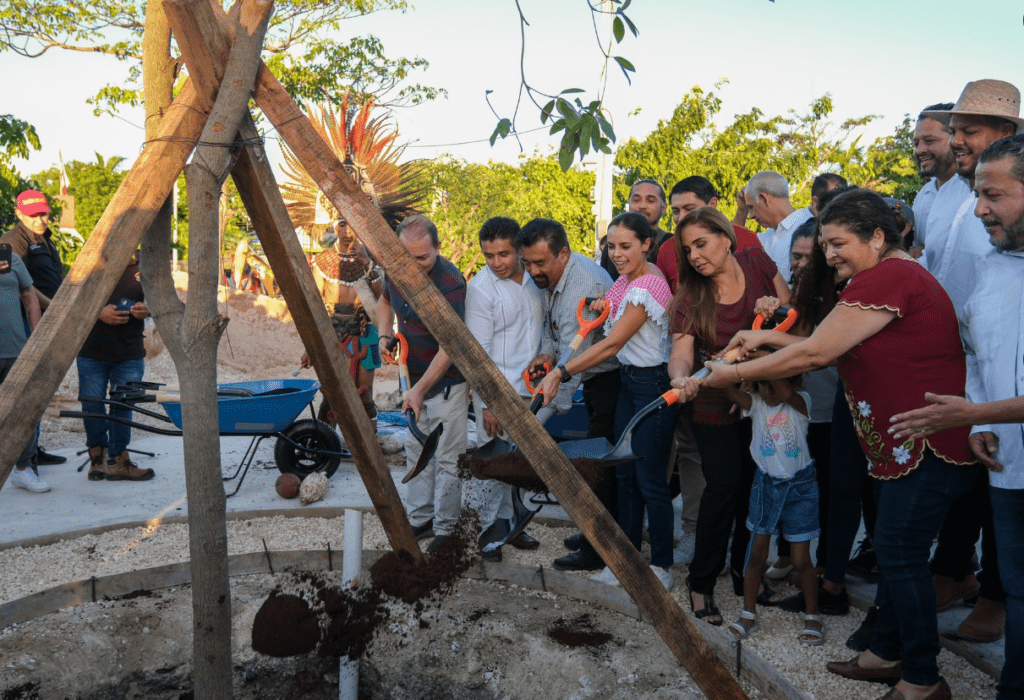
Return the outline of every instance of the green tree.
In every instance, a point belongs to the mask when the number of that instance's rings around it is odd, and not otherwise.
[[[39,185],[30,179],[26,179],[15,169],[14,158],[28,158],[31,150],[39,150],[41,146],[35,127],[10,115],[0,115],[0,233],[6,231],[17,223],[14,206],[15,199],[18,193],[27,189],[35,189]]]
[[[916,163],[913,158],[913,134],[915,122],[909,115],[905,115],[902,123],[897,126],[893,134],[878,139],[865,150],[862,158],[847,165],[842,172],[851,183],[912,203],[916,195],[927,181],[919,173]]]
[[[502,163],[475,164],[453,159],[440,159],[431,164],[428,176],[432,180],[434,191],[429,215],[438,227],[442,254],[452,260],[465,274],[472,274],[485,264],[479,250],[477,235],[484,221],[491,216],[506,216],[516,219],[521,224],[538,217],[557,220],[565,227],[573,250],[587,254],[591,254],[594,223],[590,193],[595,181],[593,173],[574,168],[563,171],[556,156],[535,154],[529,157],[521,156],[517,165]]]
[[[445,94],[443,90],[409,82],[413,74],[429,65],[423,58],[393,58],[386,56],[382,42],[374,36],[356,37],[346,42],[332,38],[346,20],[388,10],[407,11],[407,0],[278,0],[263,51],[269,66],[294,97],[300,100],[322,100],[323,94],[340,95],[349,87],[357,94],[374,94],[380,104],[413,104]],[[131,67],[127,84],[104,86],[91,101],[97,112],[115,112],[120,105],[141,105],[143,98],[141,82],[142,36],[146,18],[146,0],[0,0],[0,19],[4,30],[0,35],[0,52],[9,51],[25,57],[37,57],[52,49],[113,55]],[[174,59],[166,68],[177,73],[180,59]]]
[[[721,110],[721,98],[696,86],[685,95],[670,119],[659,121],[657,128],[643,140],[633,138],[622,144],[616,154],[616,164],[622,171],[615,188],[616,197],[624,208],[630,185],[647,176],[656,179],[668,189],[681,178],[696,174],[704,175],[714,184],[730,215],[734,210],[735,193],[759,170],[775,170],[790,180],[794,205],[801,206],[810,203],[810,184],[816,175],[826,170],[843,172],[862,167],[867,158],[856,131],[876,118],[873,114],[847,120],[836,126],[830,119],[834,104],[828,94],[814,100],[805,114],[792,110],[786,115],[766,116],[758,107],[736,117],[732,124],[720,129],[714,121]],[[871,152],[879,168],[884,167],[882,153]],[[864,170],[873,178],[880,177],[877,172]],[[724,81],[714,87],[721,88]]]

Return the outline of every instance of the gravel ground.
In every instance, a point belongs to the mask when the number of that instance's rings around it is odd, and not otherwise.
[[[187,525],[167,524],[154,529],[124,530],[63,541],[46,547],[12,548],[0,552],[0,570],[6,572],[0,584],[0,602],[6,602],[65,582],[124,572],[182,560],[188,548]],[[826,617],[827,637],[825,645],[816,648],[801,646],[796,639],[801,620],[800,616],[773,609],[761,609],[761,628],[746,644],[793,681],[794,685],[815,699],[873,700],[883,694],[884,686],[848,681],[825,671],[826,661],[846,659],[853,654],[843,644],[863,619],[863,613],[854,609],[847,617]],[[228,522],[230,554],[262,551],[264,538],[270,550],[321,549],[329,542],[334,549],[341,549],[343,541],[343,518],[272,518]],[[994,698],[994,681],[962,659],[943,649],[939,658],[940,669],[957,698]],[[534,525],[530,531],[543,545],[531,553],[504,547],[505,560],[525,565],[549,565],[551,559],[564,553],[561,541],[572,529]],[[364,518],[364,546],[368,549],[388,549],[387,540],[376,516],[368,515]],[[725,577],[718,585],[718,601],[727,623],[738,617],[740,599],[732,595]],[[685,566],[675,566],[676,584],[671,594],[688,610],[684,583]]]

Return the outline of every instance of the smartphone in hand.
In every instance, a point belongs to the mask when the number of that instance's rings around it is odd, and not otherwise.
[[[121,298],[115,308],[116,311],[130,311],[133,306],[134,306],[135,302],[131,300],[126,298]]]

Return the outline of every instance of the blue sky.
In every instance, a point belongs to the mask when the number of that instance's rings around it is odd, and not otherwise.
[[[640,39],[629,38],[616,50],[637,66],[631,86],[617,70],[610,75],[609,104],[620,141],[629,136],[641,138],[670,113],[693,84],[709,89],[723,77],[730,81],[719,93],[724,102],[720,124],[756,106],[769,115],[804,110],[813,98],[829,91],[834,98],[836,120],[872,113],[881,116],[865,133],[869,138],[890,133],[906,113],[915,114],[928,103],[955,100],[968,80],[997,77],[1024,88],[1024,4],[987,0],[963,3],[915,0],[776,0],[715,0],[634,0],[628,13],[640,29]],[[516,160],[520,148],[511,138],[491,149],[486,142],[496,122],[484,99],[485,89],[503,116],[512,113],[519,74],[519,22],[513,0],[420,0],[410,12],[377,14],[349,22],[348,34],[377,34],[390,54],[425,57],[432,65],[415,80],[449,90],[448,99],[395,112],[402,137],[411,143],[408,157],[430,157],[449,152],[470,161]],[[0,88],[7,97],[1,110],[36,125],[44,150],[15,165],[28,174],[55,165],[59,149],[66,159],[92,160],[95,152],[134,161],[143,142],[142,110],[124,109],[118,117],[94,117],[85,100],[106,84],[125,80],[126,68],[108,56],[53,51],[35,60],[0,53]],[[521,0],[527,20],[527,78],[545,92],[575,86],[592,92],[597,86],[600,62],[586,0]],[[550,151],[556,142],[543,131],[523,136],[526,153]],[[524,105],[518,125],[523,131],[540,125],[536,112]]]

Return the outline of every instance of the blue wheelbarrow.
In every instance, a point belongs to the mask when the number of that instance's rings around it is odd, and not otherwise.
[[[322,472],[329,478],[335,473],[342,459],[350,459],[350,452],[342,448],[339,436],[331,427],[315,418],[311,401],[321,383],[312,379],[277,379],[218,384],[218,431],[221,436],[247,436],[253,438],[234,474],[223,478],[225,482],[240,477],[234,490],[228,496],[234,495],[240,488],[261,442],[268,438],[275,438],[274,455],[277,468],[283,473],[292,473],[302,479],[314,472]],[[173,426],[166,428],[144,424],[114,416],[74,411],[61,411],[59,416],[70,418],[94,418],[117,422],[152,433],[174,436],[182,436],[182,414],[179,392],[168,390],[161,384],[146,382],[131,382],[113,387],[109,398],[80,396],[79,401],[102,403],[137,412]],[[139,407],[141,403],[159,403],[165,414]],[[309,408],[311,418],[297,420],[305,407]]]

